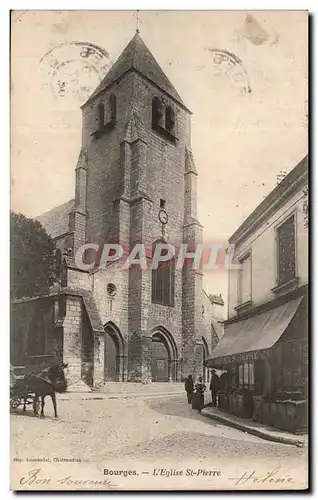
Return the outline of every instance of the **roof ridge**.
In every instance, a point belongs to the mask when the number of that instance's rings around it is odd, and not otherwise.
[[[34,218],[37,220],[41,217],[51,212],[56,209],[58,209],[64,206],[65,206],[70,203],[75,201],[75,198],[73,197],[67,201],[55,206],[48,210],[40,214],[35,216]]]
[[[96,97],[104,90],[111,85],[130,70],[136,71],[149,80],[172,98],[178,102],[184,107],[185,106],[180,96],[161,67],[140,36],[137,31],[134,36],[126,46],[100,83],[83,106],[84,106]]]

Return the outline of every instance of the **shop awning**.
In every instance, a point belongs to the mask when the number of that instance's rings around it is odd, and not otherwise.
[[[205,362],[208,367],[215,367],[225,365],[237,361],[252,359],[257,359],[260,351],[270,349],[280,338],[288,326],[295,314],[301,302],[303,297],[299,297],[278,307],[241,321],[235,322],[230,324],[226,327],[224,336],[212,352],[212,356]]]

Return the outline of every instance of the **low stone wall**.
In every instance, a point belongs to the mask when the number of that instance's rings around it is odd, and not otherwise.
[[[240,393],[220,393],[218,397],[219,399],[219,409],[226,411],[241,418],[251,418],[253,413],[253,401],[252,396],[247,393],[244,394]]]
[[[254,404],[253,418],[254,420],[267,425],[296,434],[307,433],[308,406],[306,400],[299,401],[285,400],[268,401],[263,399],[261,395],[253,398]]]
[[[242,418],[245,418],[246,414],[245,415],[244,400],[244,396],[240,394],[230,394],[229,397],[229,411],[230,413]]]
[[[226,393],[222,392],[218,394],[218,407],[221,411],[228,412],[229,412],[229,397]]]

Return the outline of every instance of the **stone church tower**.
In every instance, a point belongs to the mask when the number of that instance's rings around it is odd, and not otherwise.
[[[69,363],[74,381],[80,379],[91,386],[98,387],[109,381],[162,382],[180,381],[190,373],[202,375],[204,358],[208,356],[211,349],[211,331],[204,327],[202,297],[202,274],[187,265],[178,270],[173,260],[155,270],[135,266],[125,269],[122,260],[90,272],[77,269],[73,259],[77,251],[85,242],[108,243],[120,243],[127,254],[137,242],[146,245],[148,262],[154,244],[159,241],[169,243],[178,249],[183,244],[188,244],[189,251],[201,242],[202,228],[196,217],[196,192],[197,174],[191,149],[190,124],[191,114],[137,32],[106,76],[82,108],[83,118],[82,143],[76,170],[75,200],[63,206],[69,213],[69,226],[53,236],[62,253],[67,249],[63,287],[58,293],[65,296],[63,328],[63,360]],[[38,218],[50,233],[49,218],[59,207]]]

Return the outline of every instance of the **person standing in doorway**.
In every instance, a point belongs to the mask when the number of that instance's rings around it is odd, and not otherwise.
[[[194,387],[193,379],[191,373],[187,378],[185,382],[185,390],[187,394],[188,404],[191,404],[192,402]]]
[[[217,396],[219,388],[219,378],[215,370],[212,370],[212,376],[210,384],[210,389],[212,397],[212,402],[213,406],[217,406]]]

